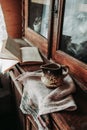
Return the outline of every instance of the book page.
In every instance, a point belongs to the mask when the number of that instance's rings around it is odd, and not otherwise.
[[[39,51],[37,47],[23,47],[21,48],[22,58],[22,62],[25,62],[36,63],[34,62],[39,63],[41,62],[42,64],[43,61],[39,53]]]
[[[0,73],[4,73],[10,69],[16,64],[19,62],[16,60],[10,60],[4,59],[0,59]]]
[[[0,58],[3,59],[12,59],[17,60],[19,59],[15,56],[9,51],[5,48],[6,44],[6,40],[2,42],[2,44],[0,52]]]
[[[8,52],[4,53],[0,52],[0,59],[5,59],[12,60],[16,60],[20,61],[18,59],[10,54],[8,53],[10,52],[6,53]]]
[[[3,42],[4,41],[0,40],[0,53],[2,50]]]
[[[21,54],[20,49],[20,45],[12,39],[13,38],[8,37],[5,47],[6,49],[16,57],[20,60],[18,61],[21,61]]]

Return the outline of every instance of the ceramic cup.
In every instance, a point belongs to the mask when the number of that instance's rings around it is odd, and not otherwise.
[[[65,76],[67,76],[67,75],[69,71],[69,67],[64,65],[57,64],[53,63],[50,63],[42,65],[40,67],[42,70],[43,74],[41,78],[41,81],[48,87],[57,87],[61,85]]]

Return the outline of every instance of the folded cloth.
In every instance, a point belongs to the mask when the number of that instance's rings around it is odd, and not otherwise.
[[[42,115],[46,114],[63,110],[72,111],[77,109],[77,107],[74,100],[72,96],[72,93],[75,92],[75,85],[70,75],[68,75],[64,78],[63,82],[64,83],[57,87],[58,88],[52,89],[48,88],[42,83],[41,78],[42,73],[30,72],[32,73],[26,72],[24,74],[19,76],[17,79],[18,80],[23,83],[24,87],[23,94],[20,106],[20,110],[21,109],[23,113],[28,114],[32,114],[34,118],[37,123],[39,125],[37,118]],[[38,128],[42,130],[42,128],[40,128],[40,124]]]

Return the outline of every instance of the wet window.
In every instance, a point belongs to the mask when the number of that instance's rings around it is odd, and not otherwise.
[[[65,3],[64,11],[63,22],[62,33],[60,49],[61,50],[76,58],[85,63],[87,63],[87,0],[66,0]]]

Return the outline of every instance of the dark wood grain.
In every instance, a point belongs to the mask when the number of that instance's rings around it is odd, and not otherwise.
[[[50,114],[50,118],[52,122],[51,123],[52,128],[54,128],[56,130],[70,130],[74,129],[77,130],[81,129],[79,130],[84,130],[86,128],[87,130],[87,108],[86,110],[87,106],[87,97],[86,92],[85,94],[83,90],[82,92],[82,89],[77,85],[79,84],[75,83],[76,85],[76,91],[73,95],[75,101],[77,105],[77,110],[69,112],[64,110],[65,111],[62,111]],[[33,71],[38,70],[40,66],[20,66],[18,65],[16,69],[12,69],[15,70],[11,72],[13,72],[13,75],[18,76],[20,72],[21,73],[22,73],[26,71]],[[35,124],[36,124],[33,120],[33,118],[32,117],[28,115],[28,120],[30,120],[30,121],[33,125],[35,129],[37,129]],[[16,84],[15,85],[15,86],[21,88],[21,86]],[[14,77],[12,80],[14,81]],[[16,90],[19,91],[19,89]],[[28,125],[27,127],[29,129]],[[18,73],[17,71],[18,69]],[[27,125],[29,124],[25,124]]]

